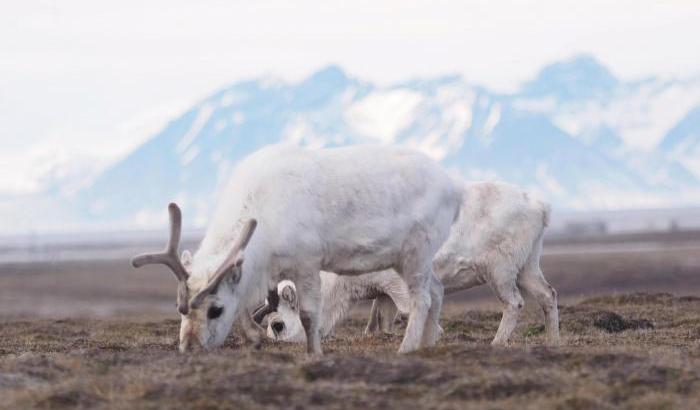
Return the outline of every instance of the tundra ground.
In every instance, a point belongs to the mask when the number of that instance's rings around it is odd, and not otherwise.
[[[306,358],[302,346],[268,342],[259,350],[243,344],[234,334],[224,348],[211,352],[180,355],[176,348],[178,321],[170,319],[147,320],[93,319],[35,320],[11,319],[0,322],[0,406],[7,408],[295,408],[446,408],[590,409],[621,408],[637,409],[700,408],[700,297],[675,297],[669,294],[626,294],[587,299],[575,304],[561,306],[563,346],[551,349],[543,346],[541,318],[536,309],[528,310],[516,331],[511,348],[493,348],[488,345],[497,327],[500,313],[488,310],[465,310],[457,304],[449,305],[441,323],[446,332],[437,347],[405,356],[394,354],[401,341],[400,335],[363,336],[364,317],[359,310],[339,328],[334,338],[324,343],[325,357]]]
[[[445,332],[437,347],[401,357],[395,353],[401,341],[400,335],[363,336],[367,306],[359,306],[331,339],[324,341],[325,357],[306,358],[303,346],[266,342],[259,351],[245,344],[234,333],[224,348],[207,353],[179,354],[176,349],[179,320],[174,307],[175,285],[170,273],[157,266],[134,271],[125,260],[0,265],[0,408],[176,408],[180,409],[335,408],[387,409],[391,408],[582,409],[700,409],[700,247],[695,237],[692,242],[671,246],[594,247],[546,246],[542,263],[546,277],[560,293],[562,347],[543,347],[542,313],[529,299],[510,348],[494,348],[489,345],[500,320],[499,308],[487,286],[447,298],[441,322]]]

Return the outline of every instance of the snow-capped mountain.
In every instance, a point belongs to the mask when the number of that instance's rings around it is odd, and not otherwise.
[[[410,81],[384,88],[353,78],[334,65],[326,68],[295,84],[267,79],[238,82],[208,97],[171,122],[130,155],[109,168],[71,198],[71,203],[85,221],[120,221],[129,226],[152,226],[165,220],[165,204],[173,199],[182,204],[190,223],[203,226],[213,204],[218,187],[236,161],[264,145],[283,142],[312,146],[334,146],[358,143],[402,144],[414,147],[442,162],[453,174],[472,179],[496,179],[514,182],[551,201],[558,208],[595,209],[690,205],[700,201],[700,80],[663,80],[655,78],[634,82],[621,81],[591,57],[584,56],[545,67],[538,76],[511,94],[496,93],[455,76]]]

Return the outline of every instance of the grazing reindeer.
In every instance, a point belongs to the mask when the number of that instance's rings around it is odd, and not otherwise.
[[[492,345],[506,345],[523,307],[522,291],[534,297],[545,313],[546,339],[548,344],[555,345],[559,343],[557,293],[546,281],[539,267],[543,229],[548,223],[549,207],[510,185],[498,183],[474,183],[466,185],[459,217],[452,228],[450,236],[438,253],[433,263],[436,275],[442,281],[446,294],[488,283],[504,306],[502,319]],[[373,274],[354,277],[340,277],[332,273],[322,272],[322,311],[321,326],[324,332],[329,332],[348,312],[353,303],[360,300],[375,299],[366,332],[390,331],[397,308],[401,313],[409,310],[408,290],[396,272],[387,270]],[[267,336],[273,339],[299,342],[304,340],[296,308],[296,290],[293,283],[286,281],[278,284],[279,302],[277,312],[268,316]]]
[[[289,279],[297,285],[298,313],[306,336],[308,353],[321,354],[319,327],[320,270],[330,270],[342,275],[354,275],[394,268],[405,282],[409,301],[407,331],[398,352],[409,352],[435,343],[438,337],[443,290],[433,273],[432,258],[449,235],[450,227],[459,213],[460,191],[437,163],[420,154],[403,148],[362,146],[317,150],[309,150],[286,146],[276,146],[263,149],[243,160],[237,167],[223,194],[203,241],[195,254],[182,259],[177,256],[180,227],[179,209],[171,204],[171,237],[165,252],[133,258],[133,265],[137,267],[150,263],[166,264],[178,279],[178,309],[181,315],[180,350],[185,351],[190,344],[197,343],[206,349],[222,345],[240,311],[243,325],[250,320],[248,313],[280,280]]]

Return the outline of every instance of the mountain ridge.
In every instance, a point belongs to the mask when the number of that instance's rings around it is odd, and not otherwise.
[[[258,79],[236,82],[204,98],[118,162],[101,172],[89,186],[62,200],[75,210],[77,219],[94,223],[116,223],[147,228],[164,222],[164,205],[173,200],[180,202],[191,217],[187,222],[199,227],[205,224],[221,182],[239,159],[270,143],[288,143],[316,147],[363,143],[402,144],[419,149],[444,164],[453,174],[470,179],[497,179],[515,183],[563,209],[599,209],[693,205],[700,197],[700,166],[695,166],[698,154],[678,147],[688,140],[694,151],[700,144],[700,110],[700,78],[685,81],[650,79],[630,83],[617,78],[593,57],[583,55],[544,67],[536,77],[511,94],[497,93],[453,75],[411,81],[382,87],[354,78],[336,64],[325,67],[297,83]],[[689,193],[681,199],[677,192]]]

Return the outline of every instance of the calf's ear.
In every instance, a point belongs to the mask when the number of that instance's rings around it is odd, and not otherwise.
[[[296,307],[297,303],[297,297],[295,289],[290,285],[287,285],[282,288],[279,295],[281,299],[286,301],[291,307]]]

